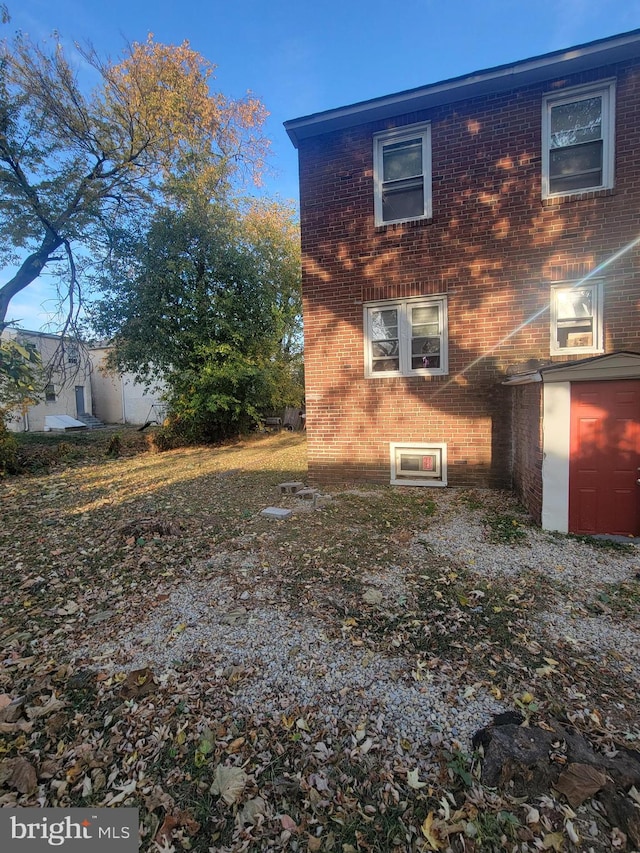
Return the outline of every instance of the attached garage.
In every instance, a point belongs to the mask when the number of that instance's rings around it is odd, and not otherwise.
[[[640,536],[640,353],[619,352],[570,363],[554,364],[529,373],[511,377],[505,384],[513,386],[516,404],[514,408],[514,486],[532,513],[545,529],[580,534],[613,534],[629,536]],[[532,400],[535,395],[525,395],[525,386],[540,382],[539,415],[526,405],[517,406],[517,399]],[[518,430],[518,420],[525,421],[533,416],[540,421],[540,429],[534,433]],[[541,459],[537,470],[525,470],[517,465],[518,459]],[[528,496],[540,493],[539,506],[532,506]],[[537,440],[540,447],[531,447]]]

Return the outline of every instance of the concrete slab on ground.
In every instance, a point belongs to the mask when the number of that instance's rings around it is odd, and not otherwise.
[[[260,514],[266,517],[274,518],[280,520],[284,520],[292,515],[292,510],[284,508],[274,507],[268,507],[262,510]]]

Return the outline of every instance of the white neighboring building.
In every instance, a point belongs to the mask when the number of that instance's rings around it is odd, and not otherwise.
[[[141,425],[151,421],[162,423],[166,416],[166,406],[161,399],[165,386],[160,380],[148,387],[136,381],[132,373],[119,373],[105,367],[105,362],[110,349],[108,346],[96,346],[88,350],[92,368],[91,381],[93,392],[94,415],[105,423],[118,423],[136,425]]]
[[[7,424],[10,431],[18,432],[36,432],[59,428],[58,423],[52,420],[53,416],[66,416],[81,422],[96,418],[106,424],[142,425],[149,421],[162,422],[166,416],[166,406],[161,399],[164,388],[162,381],[149,388],[137,382],[131,373],[120,374],[107,369],[104,364],[109,346],[88,347],[75,339],[65,339],[63,350],[60,349],[61,339],[60,335],[10,328],[3,330],[2,336],[23,343],[31,343],[36,346],[44,367],[38,402],[30,406],[23,412],[17,411]],[[47,372],[47,367],[56,362],[56,366]]]
[[[44,431],[47,427],[46,418],[52,416],[65,416],[78,420],[77,426],[81,428],[81,418],[92,415],[91,364],[86,347],[80,342],[74,339],[64,339],[64,345],[61,349],[62,338],[58,335],[11,328],[6,328],[2,333],[2,338],[11,339],[23,344],[34,344],[39,354],[43,367],[41,382],[37,389],[39,400],[24,411],[17,411],[7,424],[9,430],[16,432],[27,432]],[[46,367],[57,362],[57,366],[48,371]]]

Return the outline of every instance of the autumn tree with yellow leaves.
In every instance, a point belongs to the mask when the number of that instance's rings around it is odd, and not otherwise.
[[[179,194],[186,181],[203,198],[223,197],[238,178],[258,177],[269,145],[261,131],[267,111],[259,100],[249,95],[237,101],[211,90],[215,67],[184,43],[177,46],[160,44],[150,35],[146,42],[129,44],[118,62],[105,61],[90,47],[74,46],[79,56],[99,82],[90,92],[80,83],[73,63],[58,40],[48,48],[18,34],[0,47],[0,229],[0,264],[15,271],[0,289],[0,331],[3,327],[10,301],[46,271],[57,275],[67,329],[73,324],[83,300],[83,272],[94,272],[114,250],[114,234],[145,217],[170,194]]]

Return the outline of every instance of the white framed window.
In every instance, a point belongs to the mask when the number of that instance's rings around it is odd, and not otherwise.
[[[431,133],[429,123],[424,123],[406,128],[374,134],[374,200],[375,222],[377,226],[432,217],[431,188]]]
[[[447,486],[447,443],[431,443],[427,444],[408,442],[403,443],[391,442],[390,447],[391,485],[420,486]]]
[[[614,187],[614,147],[615,81],[609,81],[596,87],[581,87],[545,97],[543,103],[542,132],[542,191],[543,199]]]
[[[56,392],[54,384],[47,384],[44,390],[45,396],[45,402],[56,402]]]
[[[587,283],[567,284],[567,283],[552,285],[550,306],[551,322],[551,333],[550,350],[551,354],[586,354],[603,352],[603,293],[602,282],[589,282]]]
[[[445,295],[368,303],[364,307],[365,376],[369,378],[420,375],[443,375],[448,373],[447,347],[447,304]]]

